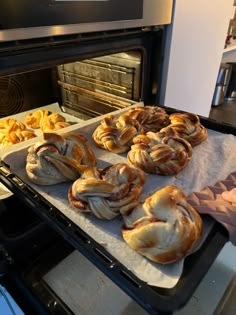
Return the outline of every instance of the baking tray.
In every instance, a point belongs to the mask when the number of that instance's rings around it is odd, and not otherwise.
[[[58,113],[64,117],[67,123],[68,122],[72,124],[72,125],[77,124],[81,122],[83,122],[83,120],[79,118],[64,112],[62,107],[57,103],[54,103],[36,108],[12,115],[2,118],[0,118],[0,121],[10,118],[13,118],[20,122],[24,123],[26,115],[29,113],[32,113],[38,110],[42,110],[46,109],[50,112],[54,113]],[[30,145],[35,142],[35,138],[33,138],[16,144],[12,144],[6,147],[4,147],[0,144],[1,155],[5,153],[4,152],[9,150],[9,146],[12,150],[19,148],[23,145]],[[0,183],[0,200],[10,197],[12,194],[5,186]],[[32,130],[35,133],[36,137],[42,135],[42,131],[38,128],[39,129],[32,129],[27,127],[28,130]],[[62,129],[65,133],[67,129],[69,126]]]
[[[227,234],[223,227],[208,216],[202,216],[209,224],[210,228],[204,242],[198,251],[185,259],[183,271],[181,277],[176,286],[170,289],[154,287],[142,281],[132,273],[122,264],[116,259],[102,246],[75,224],[71,220],[39,194],[15,174],[11,172],[10,168],[2,161],[0,169],[0,177],[3,182],[18,198],[22,199],[57,231],[87,258],[92,262],[121,288],[151,314],[171,313],[180,308],[186,303],[209,268],[228,239]],[[236,131],[232,126],[222,125],[208,119],[201,118],[202,122],[206,127],[228,133],[235,135]],[[164,108],[169,112],[176,111]]]

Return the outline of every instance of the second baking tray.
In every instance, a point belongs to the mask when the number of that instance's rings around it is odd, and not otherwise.
[[[183,271],[180,279],[173,288],[161,288],[148,285],[137,277],[121,263],[93,238],[65,215],[51,203],[24,181],[6,166],[3,161],[0,171],[0,176],[5,185],[14,192],[16,196],[22,199],[26,202],[57,231],[99,268],[127,293],[151,314],[164,313],[170,313],[180,308],[188,301],[196,287],[203,277],[217,256],[219,252],[227,240],[227,234],[223,228],[212,219],[206,216],[204,220],[207,224],[209,228],[203,244],[197,252],[185,259]],[[208,121],[213,129],[220,127],[212,121],[206,120],[204,123],[207,128]],[[225,131],[231,133],[236,131],[226,127]]]

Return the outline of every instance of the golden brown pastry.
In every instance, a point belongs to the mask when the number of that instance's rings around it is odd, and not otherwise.
[[[140,135],[134,138],[133,141],[134,145],[132,145],[130,150],[127,155],[127,159],[129,163],[136,166],[140,168],[144,171],[148,173],[153,173],[161,175],[174,175],[180,172],[188,163],[192,154],[192,148],[188,141],[180,137],[170,130],[166,132],[147,132],[146,135]]]
[[[61,115],[57,113],[53,113],[43,118],[42,122],[41,120],[40,129],[44,132],[50,132],[54,131],[70,126],[70,123],[66,122],[65,118]]]
[[[195,249],[202,234],[202,220],[200,216],[192,206],[188,203],[184,194],[178,187],[169,185],[162,188],[146,199],[144,203],[139,205],[133,211],[123,212],[123,216],[125,224],[122,229],[122,234],[124,239],[130,247],[142,255],[155,262],[162,264],[166,264],[175,262],[188,255]]]
[[[6,129],[10,127],[9,126],[15,125],[17,122],[17,120],[12,118],[6,118],[8,119],[4,119],[0,121],[0,129],[1,131]],[[22,127],[21,122],[19,126]]]
[[[67,133],[59,135],[55,133],[44,133],[43,140],[36,143],[29,148],[26,163],[26,172],[30,180],[34,183],[40,185],[49,185],[77,179],[85,167],[89,166],[93,166],[97,163],[93,152],[87,144],[87,139],[82,135],[74,133]]]
[[[137,120],[132,119],[128,114],[124,114],[117,118],[115,116],[111,115],[103,119],[98,127],[94,131],[92,136],[94,141],[97,146],[101,148],[115,153],[119,153],[126,152],[129,150],[132,143],[132,140],[136,135],[145,133],[142,127]]]
[[[2,142],[4,146],[14,144],[27,140],[31,139],[37,136],[35,134],[33,131],[29,130],[16,130],[18,131],[14,131],[8,132],[7,136]]]
[[[68,199],[71,205],[82,212],[88,212],[94,214],[97,218],[102,219],[110,220],[120,214],[120,211],[129,211],[135,207],[138,203],[138,199],[145,181],[145,177],[142,171],[134,167],[131,167],[127,164],[123,163],[119,163],[102,170],[100,170],[94,167],[87,168],[83,173],[80,178],[73,183],[68,194]]]
[[[9,119],[2,120],[0,123],[0,142],[3,146],[7,146],[21,142],[32,138],[36,137],[35,133],[31,130],[27,130],[25,125],[21,122],[17,121],[18,120],[11,118],[7,118]]]
[[[175,130],[179,135],[180,136],[187,140],[192,146],[194,146],[198,145],[207,139],[207,131],[206,129],[200,122],[199,116],[196,115],[192,113],[174,113],[169,116],[169,118],[171,122],[164,130],[168,129],[170,128]]]
[[[36,129],[40,128],[42,132],[46,132],[49,133],[66,127],[70,125],[70,123],[66,121],[64,117],[58,113],[52,113],[47,110],[43,109],[39,109],[41,110],[36,110],[35,112],[31,112],[26,115],[25,122],[26,125],[31,128]]]
[[[42,121],[49,115],[49,111],[45,109],[41,109],[33,112],[28,113],[25,118],[25,122],[26,126],[33,129],[37,129],[40,128],[41,124]]]
[[[138,106],[130,109],[129,109],[128,113],[131,118],[136,120],[141,124],[144,129],[145,133],[149,131],[157,132],[168,125],[170,121],[169,120],[169,116],[165,111],[165,110],[157,106]]]

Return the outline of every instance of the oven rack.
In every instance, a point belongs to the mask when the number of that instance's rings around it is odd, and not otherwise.
[[[63,214],[59,210],[16,175],[12,173],[8,165],[1,161],[0,164],[0,179],[5,186],[13,192],[16,197],[20,199],[29,206],[59,234],[98,268],[124,291],[139,304],[150,314],[171,314],[185,305],[204,276],[214,261],[224,245],[228,240],[228,236],[224,228],[218,223],[211,218],[207,216],[207,220],[212,222],[210,231],[206,239],[201,247],[197,252],[186,258],[182,275],[175,288],[167,289],[150,286],[139,279],[109,253],[102,245],[98,243]]]

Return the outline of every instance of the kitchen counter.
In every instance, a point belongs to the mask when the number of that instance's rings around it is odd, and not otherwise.
[[[233,40],[230,45],[229,45],[223,50],[222,61],[220,62],[225,63],[235,63],[236,61],[236,40]]]

